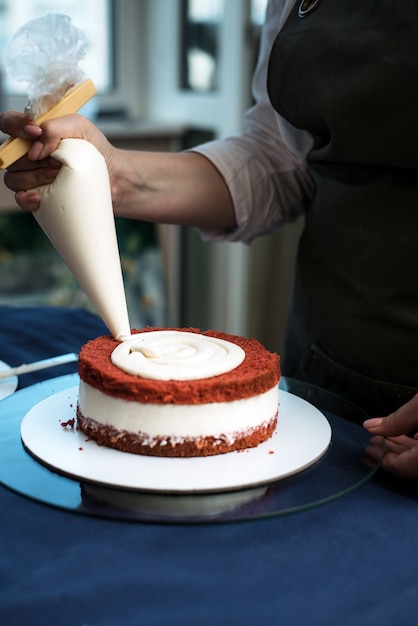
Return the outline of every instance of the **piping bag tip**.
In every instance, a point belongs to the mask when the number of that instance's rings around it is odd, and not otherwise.
[[[122,333],[118,334],[114,337],[116,341],[120,342],[121,343],[129,340],[132,338],[132,334],[129,334]]]

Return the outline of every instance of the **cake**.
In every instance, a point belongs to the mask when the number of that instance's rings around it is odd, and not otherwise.
[[[278,384],[280,376],[279,355],[270,352],[257,340],[214,331],[201,332],[197,329],[161,329],[147,328],[133,333],[126,341],[118,342],[111,336],[101,336],[83,345],[79,357],[79,395],[77,409],[77,428],[99,444],[126,452],[151,456],[180,457],[210,456],[257,446],[271,437],[277,425],[278,413]]]

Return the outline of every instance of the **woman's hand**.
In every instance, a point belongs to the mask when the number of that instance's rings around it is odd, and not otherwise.
[[[414,479],[418,478],[418,433],[411,437],[406,434],[415,431],[418,427],[418,393],[410,401],[388,416],[383,418],[372,418],[365,421],[363,425],[373,436],[365,450],[366,454],[372,462],[377,463],[380,459],[386,445],[386,453],[382,463],[382,468],[400,478]]]
[[[58,146],[61,140],[68,137],[84,139],[91,142],[105,157],[109,170],[112,159],[113,149],[102,133],[84,117],[77,115],[71,115],[52,120],[47,120],[39,126],[34,122],[30,122],[22,113],[10,111],[0,115],[0,129],[5,133],[15,137],[20,137],[32,140],[32,144],[27,154],[9,167],[4,177],[5,184],[16,193],[16,201],[23,210],[37,210],[40,200],[39,194],[32,190],[37,187],[51,183],[59,171],[61,164],[50,156]]]

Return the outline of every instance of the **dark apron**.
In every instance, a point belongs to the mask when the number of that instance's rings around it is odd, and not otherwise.
[[[305,229],[301,238],[282,365],[284,375],[306,381],[345,397],[372,415],[386,415],[411,398],[418,389],[418,2],[410,0],[321,0],[313,11],[302,18],[298,17],[298,2],[275,42],[270,59],[268,81],[269,96],[276,110],[295,127],[309,131],[314,137],[314,146],[308,156],[309,169],[316,185],[315,196],[307,211]]]

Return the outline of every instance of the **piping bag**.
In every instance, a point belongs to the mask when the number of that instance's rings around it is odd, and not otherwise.
[[[68,138],[62,140],[52,156],[63,164],[53,183],[35,189],[41,196],[40,208],[33,213],[35,218],[74,276],[115,339],[122,341],[131,336],[113,211],[108,171],[104,158],[94,146],[85,140]],[[95,94],[95,88],[90,80],[78,83],[84,77],[77,64],[84,55],[86,42],[84,34],[73,26],[69,17],[61,14],[51,14],[30,22],[19,29],[9,43],[6,67],[16,80],[29,83],[26,116],[39,122],[75,112]],[[32,142],[17,138],[9,138],[0,148],[0,168],[6,168],[27,152]]]

